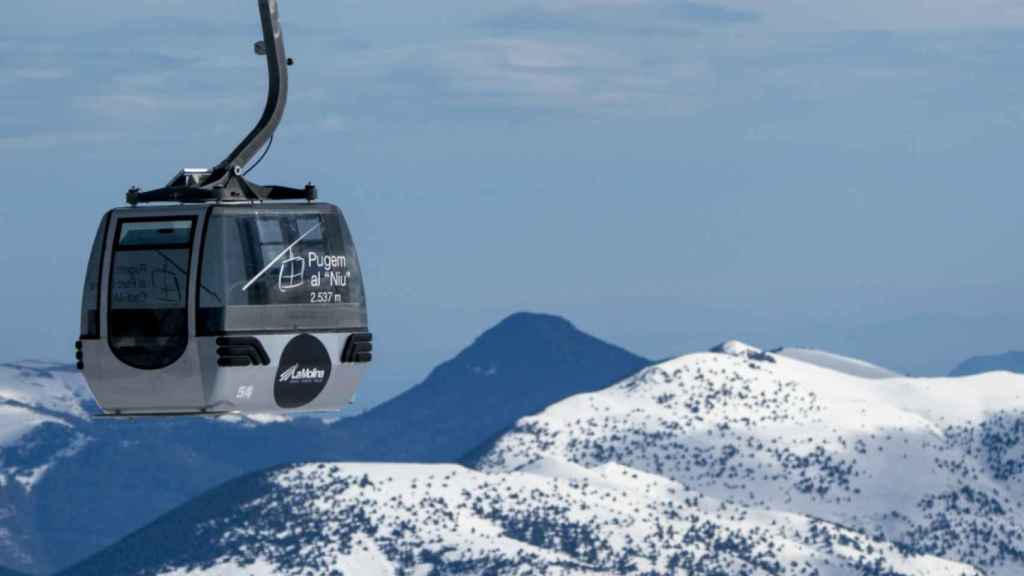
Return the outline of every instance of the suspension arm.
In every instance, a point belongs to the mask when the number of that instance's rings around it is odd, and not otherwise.
[[[287,102],[288,90],[288,64],[278,12],[278,0],[258,0],[264,40],[261,44],[267,60],[269,81],[266,107],[258,123],[233,151],[230,155],[214,168],[214,178],[225,173],[237,175],[267,143],[273,135],[283,116]]]

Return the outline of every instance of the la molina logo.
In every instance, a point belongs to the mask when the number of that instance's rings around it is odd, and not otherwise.
[[[300,334],[291,340],[286,346],[281,355],[279,366],[274,379],[274,394],[276,403],[282,408],[291,409],[302,407],[311,403],[324,391],[331,376],[332,359],[323,343],[317,338],[308,334]]]
[[[326,371],[318,368],[300,368],[300,364],[296,364],[283,371],[278,379],[280,383],[296,382],[297,383],[318,382],[324,380],[326,376]]]

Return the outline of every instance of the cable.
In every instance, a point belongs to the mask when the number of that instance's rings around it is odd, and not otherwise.
[[[242,176],[246,176],[260,164],[269,152],[273,144],[274,139],[274,135],[271,135],[268,141],[267,145],[264,149],[260,157],[244,172]]]

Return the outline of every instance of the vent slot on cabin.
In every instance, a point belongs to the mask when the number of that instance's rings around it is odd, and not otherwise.
[[[373,335],[370,333],[353,333],[348,339],[342,353],[341,360],[342,364],[353,363],[368,363],[372,361],[373,343]]]
[[[253,337],[219,337],[217,341],[218,366],[226,367],[266,366],[270,364],[270,358],[259,340]]]

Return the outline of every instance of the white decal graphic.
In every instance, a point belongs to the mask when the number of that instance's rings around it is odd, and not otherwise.
[[[282,262],[278,276],[278,288],[281,293],[294,288],[298,288],[304,285],[305,261],[302,257],[297,257],[289,250],[287,259]]]
[[[317,223],[286,248],[273,259],[257,274],[243,286],[242,291],[246,291],[275,266],[278,262],[287,257],[279,273],[279,288],[282,292],[292,288],[301,287],[304,283],[303,275],[304,269],[304,263],[301,258],[296,258],[293,253],[294,248],[313,232],[320,228],[320,223]],[[296,259],[302,266],[297,275],[295,273],[295,263]],[[285,267],[289,267],[289,272],[285,273]]]
[[[238,400],[247,400],[252,398],[254,390],[254,386],[240,386],[237,391],[236,398]]]
[[[325,370],[316,368],[300,368],[299,363],[285,370],[279,377],[279,382],[284,383],[298,381],[316,381],[323,380],[326,375]]]
[[[298,369],[298,364],[296,364],[284,371],[279,378],[279,382],[288,382],[292,377]]]

